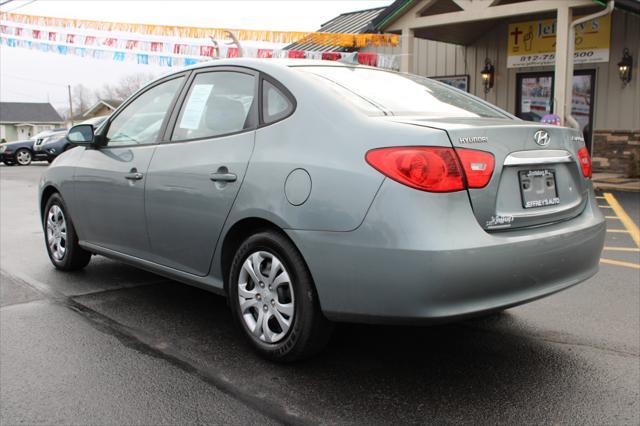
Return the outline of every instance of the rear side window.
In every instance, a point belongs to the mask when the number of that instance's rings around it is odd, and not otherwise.
[[[213,137],[238,132],[252,127],[253,121],[250,116],[255,96],[255,76],[238,72],[226,71],[216,71],[197,75],[181,108],[171,139],[175,141]]]
[[[263,112],[263,121],[266,123],[272,123],[288,116],[293,110],[293,105],[289,98],[280,90],[274,85],[267,80],[263,80],[262,90]]]

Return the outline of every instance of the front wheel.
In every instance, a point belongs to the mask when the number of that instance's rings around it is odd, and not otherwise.
[[[29,165],[32,161],[32,156],[31,152],[27,149],[22,148],[18,150],[15,155],[16,161],[20,166],[25,166]]]
[[[63,200],[59,194],[53,194],[49,199],[45,208],[44,222],[46,246],[49,257],[54,266],[58,269],[66,271],[72,271],[82,269],[88,264],[91,259],[91,254],[79,246],[77,236]]]
[[[323,315],[320,308],[312,278],[302,257],[295,247],[286,237],[274,232],[267,231],[253,235],[243,242],[236,253],[231,266],[228,292],[230,304],[234,318],[255,350],[261,355],[271,360],[283,362],[296,361],[313,355],[324,347],[330,336],[332,325]]]

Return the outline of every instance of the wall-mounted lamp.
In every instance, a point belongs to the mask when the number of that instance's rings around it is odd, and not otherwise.
[[[494,86],[494,80],[495,70],[493,65],[487,57],[485,61],[485,68],[481,71],[482,81],[484,88],[485,93],[488,93],[490,89]]]
[[[633,58],[629,53],[629,48],[624,48],[623,52],[623,56],[622,60],[618,64],[620,78],[625,86],[627,84],[631,81],[632,75]]]

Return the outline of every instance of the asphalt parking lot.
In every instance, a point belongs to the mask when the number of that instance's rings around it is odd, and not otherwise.
[[[640,194],[611,192],[598,194],[609,229],[600,272],[587,282],[556,295],[494,316],[450,325],[417,328],[339,325],[326,351],[309,361],[287,366],[270,364],[254,355],[234,328],[223,298],[96,256],[85,270],[71,275],[55,271],[47,258],[37,212],[36,194],[38,178],[47,166],[36,164],[28,167],[0,167],[0,423],[129,424],[260,424],[277,423],[310,424],[501,423],[640,424],[640,247],[633,226],[640,222]]]

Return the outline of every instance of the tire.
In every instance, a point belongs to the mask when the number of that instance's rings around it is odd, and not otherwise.
[[[45,234],[45,244],[50,260],[57,269],[65,271],[73,271],[82,269],[90,262],[92,254],[79,246],[77,236],[71,220],[67,212],[68,211],[62,198],[59,194],[55,193],[48,200],[44,212],[43,222]]]
[[[281,234],[270,231],[264,231],[249,237],[240,246],[235,254],[230,270],[228,285],[229,304],[235,321],[254,349],[262,356],[272,361],[291,362],[310,357],[322,349],[328,341],[333,327],[321,312],[315,287],[309,271],[301,255],[292,243]],[[281,320],[288,321],[288,327],[283,327]],[[255,277],[251,278],[250,268],[255,273]],[[277,261],[281,265],[272,270]],[[241,295],[243,303],[241,309]]]
[[[18,165],[23,166],[27,166],[32,163],[33,157],[31,151],[25,148],[22,148],[15,152],[15,160]]]
[[[9,161],[3,161],[3,163],[7,166],[14,166],[15,164],[15,162]]]

